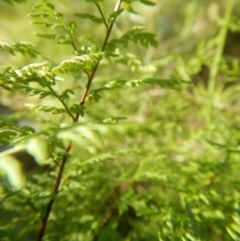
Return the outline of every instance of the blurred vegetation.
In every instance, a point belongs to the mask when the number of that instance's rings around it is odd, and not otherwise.
[[[105,17],[111,14],[117,1],[57,1],[49,0],[63,16],[62,22],[67,24],[72,21],[76,24],[75,34],[71,35],[78,51],[74,50],[72,44],[58,44],[56,40],[37,37],[36,32],[66,36],[64,28],[45,28],[35,23],[42,21],[56,25],[56,20],[47,17],[42,19],[30,17],[41,10],[31,8],[41,1],[0,1],[1,30],[0,35],[0,104],[0,143],[3,147],[0,156],[0,209],[0,240],[36,240],[49,202],[54,201],[47,224],[43,240],[79,240],[109,241],[113,240],[140,241],[171,241],[175,240],[192,241],[206,240],[221,241],[240,240],[240,181],[239,177],[240,161],[239,107],[240,47],[240,5],[238,1],[194,0],[158,0],[154,6],[150,6],[152,1],[122,1],[126,10],[117,17],[110,38],[117,47],[107,46],[108,55],[103,56],[84,105],[78,105],[87,81],[86,66],[79,72],[73,71],[74,65],[69,64],[69,70],[64,70],[63,62],[81,54],[99,53],[105,36],[105,25],[73,14],[82,13],[101,17],[93,2],[100,2]],[[134,26],[146,26],[146,32],[156,34],[153,38],[146,34],[146,42],[134,40],[126,44],[121,37]],[[51,94],[44,92],[48,86],[41,78],[35,82],[26,83],[28,73],[39,74],[43,69],[54,75]],[[64,155],[68,157],[58,193],[53,192],[54,187]],[[78,121],[71,121],[71,115],[63,110],[62,102],[66,103],[73,115],[80,115]],[[90,57],[88,78],[94,65],[102,56]],[[15,44],[23,41],[34,44],[25,48]],[[73,143],[70,152],[65,154],[69,142]],[[28,67],[35,63],[45,63],[39,67]]]

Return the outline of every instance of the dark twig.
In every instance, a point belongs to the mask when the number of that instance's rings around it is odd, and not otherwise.
[[[71,149],[72,145],[72,143],[71,141],[67,147],[66,147],[65,151],[65,155],[64,155],[60,166],[59,167],[58,173],[56,181],[53,192],[53,195],[50,200],[48,204],[44,215],[42,219],[42,223],[40,231],[37,238],[37,241],[41,241],[44,235],[44,234],[48,220],[50,212],[51,212],[52,206],[55,200],[55,196],[57,195],[61,181],[65,165],[67,160],[68,154]]]

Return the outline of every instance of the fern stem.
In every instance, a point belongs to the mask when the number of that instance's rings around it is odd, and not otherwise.
[[[93,79],[98,68],[100,61],[98,61],[94,67],[89,77],[88,78],[87,84],[84,91],[80,101],[80,105],[84,105],[88,93]],[[114,18],[114,19],[110,25],[108,26],[106,35],[101,49],[101,52],[104,52],[108,42],[112,29],[113,26],[115,22],[116,18]],[[115,4],[114,12],[118,11],[120,8],[122,0],[118,0],[116,6]],[[75,119],[75,123],[78,120],[79,116],[79,114],[76,114]]]
[[[42,223],[37,239],[37,241],[42,241],[42,239],[44,235],[48,221],[49,216],[51,212],[55,199],[55,197],[58,193],[63,174],[65,165],[67,161],[68,155],[72,147],[72,143],[71,141],[65,149],[65,154],[62,159],[61,163],[59,167],[57,176],[53,192],[53,195],[49,202],[45,211],[45,213],[42,219]],[[84,105],[89,90],[93,79],[95,75],[99,65],[100,61],[98,61],[94,67],[90,75],[89,75],[87,84],[82,96],[80,103],[80,105]],[[107,45],[112,28],[116,19],[116,16],[108,27],[106,35],[102,46],[101,51],[104,51]],[[116,11],[120,9],[121,4],[122,0],[118,0],[116,5],[115,6],[114,11]],[[80,114],[76,114],[75,118],[72,115],[70,111],[69,111],[74,123],[78,121]],[[55,95],[61,102],[64,106],[67,111],[68,111],[68,109],[66,105],[65,107],[65,102],[60,99],[52,88],[50,87]]]
[[[61,181],[65,165],[67,160],[68,154],[70,151],[72,146],[72,142],[70,142],[66,148],[65,151],[65,155],[64,155],[60,166],[59,167],[58,173],[56,181],[53,192],[53,196],[51,197],[50,201],[47,206],[45,213],[42,219],[42,223],[40,231],[37,238],[37,241],[41,241],[44,235],[48,221],[49,216],[54,202],[55,201],[55,197],[57,194],[59,190],[59,188]]]
[[[208,106],[208,124],[211,124],[214,101],[214,91],[216,84],[216,80],[222,55],[226,39],[228,27],[230,22],[231,15],[234,3],[235,0],[229,0],[227,3],[224,19],[222,25],[220,32],[218,36],[218,45],[215,56],[214,57],[212,66],[210,70],[210,74],[208,88],[209,103]]]

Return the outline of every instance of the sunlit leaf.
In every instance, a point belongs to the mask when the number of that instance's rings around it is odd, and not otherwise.
[[[35,33],[35,35],[42,38],[53,39],[53,41],[56,37],[56,35],[54,34],[40,33]]]
[[[50,156],[47,141],[40,137],[36,136],[34,137],[33,137],[28,140],[26,148],[27,152],[33,156],[38,164],[41,165],[47,162],[46,161]]]

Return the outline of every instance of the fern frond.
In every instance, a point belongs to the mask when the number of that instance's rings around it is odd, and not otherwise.
[[[58,72],[63,73],[79,73],[80,70],[91,70],[97,63],[99,61],[105,56],[104,52],[99,52],[101,53],[97,53],[86,55],[76,56],[70,59],[62,61],[61,64],[52,69],[53,74],[54,73]]]
[[[17,54],[15,53],[20,53],[24,55],[28,55],[32,57],[36,57],[39,53],[36,48],[36,46],[31,43],[23,41],[16,43],[11,43],[11,44],[3,42],[0,42],[0,51],[3,52],[7,52],[13,55]]]
[[[97,23],[103,23],[103,22],[102,18],[96,17],[95,15],[83,13],[75,13],[74,15],[83,19],[89,19],[94,22]]]
[[[143,31],[145,30],[145,27],[141,26],[136,26],[126,32],[123,36],[117,39],[113,39],[107,44],[110,45],[122,45],[125,47],[127,47],[130,41],[134,42],[135,44],[139,44],[138,43],[145,47],[152,46],[157,48],[158,42],[156,39],[156,35],[153,33]]]

